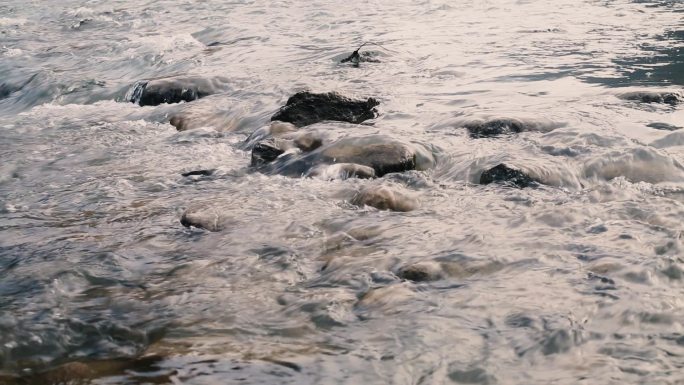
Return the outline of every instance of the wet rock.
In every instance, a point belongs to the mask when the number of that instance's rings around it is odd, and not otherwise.
[[[681,92],[673,91],[635,91],[619,94],[618,97],[624,100],[634,101],[644,103],[661,103],[673,105],[676,105],[684,101],[684,96]]]
[[[407,193],[402,191],[397,188],[392,188],[385,186],[372,186],[365,188],[359,192],[351,199],[351,203],[358,206],[370,206],[382,210],[387,210],[405,212],[418,208],[418,201]]]
[[[647,127],[659,130],[670,131],[674,131],[679,130],[683,127],[676,126],[671,124],[658,122],[653,122],[655,123],[651,123],[647,124]]]
[[[271,119],[273,121],[279,121],[292,123],[296,126],[301,127],[324,121],[340,121],[358,124],[366,120],[376,118],[377,112],[375,108],[379,103],[376,99],[372,98],[365,100],[361,100],[351,99],[334,92],[324,93],[299,92],[288,99],[286,105],[279,110]]]
[[[322,146],[323,142],[323,137],[316,132],[306,132],[299,135],[296,135],[293,140],[293,143],[296,147],[305,152],[309,152],[314,150]]]
[[[539,184],[537,181],[522,171],[511,168],[504,164],[500,164],[483,172],[480,178],[480,184],[486,185],[492,183],[501,183],[522,188],[535,186]]]
[[[525,131],[525,126],[523,122],[517,119],[507,118],[498,118],[484,121],[474,121],[466,123],[465,127],[472,138],[488,138],[519,133]]]
[[[381,63],[377,58],[378,53],[371,51],[366,51],[360,52],[360,49],[366,45],[365,43],[362,45],[348,56],[341,60],[340,63],[349,63],[357,67],[358,67],[360,63],[368,62],[371,63]]]
[[[224,227],[224,222],[225,218],[218,212],[215,209],[207,207],[192,207],[194,208],[189,208],[183,213],[180,221],[183,226],[188,227],[193,227],[203,229],[214,232],[222,230]]]
[[[435,164],[431,153],[417,145],[409,144],[386,136],[376,135],[357,137],[346,137],[312,150],[324,141],[317,136],[309,137],[286,136],[279,138],[268,138],[260,141],[255,144],[252,151],[253,166],[269,165],[261,168],[262,172],[294,176],[319,176],[329,173],[343,172],[362,177],[381,177],[386,174],[411,170],[425,170]],[[343,164],[335,168],[328,168],[324,166]],[[280,156],[286,152],[288,156]],[[285,139],[291,137],[295,139]]]
[[[141,106],[156,106],[161,104],[170,103],[189,102],[223,91],[227,90],[227,79],[221,78],[180,77],[165,78],[150,80],[145,80],[137,82],[126,95],[126,99]],[[181,124],[182,120],[175,122]]]
[[[435,262],[419,262],[400,268],[397,272],[397,276],[403,279],[416,282],[436,281],[444,278],[444,274],[441,265]]]
[[[329,180],[338,179],[358,178],[361,179],[370,179],[376,176],[374,169],[370,167],[351,163],[338,163],[340,164],[326,165],[321,165],[312,169],[306,176]]]
[[[284,141],[276,138],[267,138],[256,143],[252,149],[251,158],[251,166],[256,167],[272,162],[275,160],[287,150],[288,146]]]
[[[195,170],[187,172],[180,174],[184,177],[201,176],[210,176],[217,170],[213,169],[205,169],[203,170]]]
[[[416,150],[410,145],[386,136],[378,135],[358,137],[349,137],[343,138],[323,148],[316,154],[323,162],[332,163],[350,163],[363,165],[373,168],[379,177],[392,172],[401,172],[416,169],[417,165]]]

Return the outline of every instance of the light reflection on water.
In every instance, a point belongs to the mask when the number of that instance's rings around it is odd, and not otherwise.
[[[682,6],[678,1],[527,1],[445,2],[213,1],[198,3],[172,0],[163,2],[65,2],[48,7],[11,1],[0,6],[0,137],[0,230],[0,383],[92,382],[97,383],[418,383],[541,384],[615,383],[674,384],[684,381],[682,220],[684,171],[681,133],[648,127],[684,127],[683,107],[622,101],[615,95],[626,90],[682,90]],[[250,173],[243,139],[263,125],[291,94],[306,88],[380,99],[380,116],[371,127],[325,122],[316,127],[334,134],[386,134],[433,148],[438,160],[434,169],[371,181],[299,179]],[[120,101],[136,80],[176,74],[228,77],[232,90],[191,103],[144,108]],[[349,202],[355,192],[370,184],[402,185],[420,201],[418,210],[399,213],[357,208]],[[482,171],[501,162],[512,163],[545,182],[543,187],[524,190],[476,184]],[[514,136],[494,139],[471,139],[462,122],[493,117],[516,118],[539,129]],[[223,230],[215,233],[181,227],[180,216],[189,207],[215,212]],[[350,66],[337,63],[366,40],[380,62]],[[414,283],[398,278],[403,267],[422,264],[440,279]],[[178,133],[167,121],[178,112],[194,118],[196,129]],[[180,173],[201,169],[217,169],[212,176],[186,178]]]

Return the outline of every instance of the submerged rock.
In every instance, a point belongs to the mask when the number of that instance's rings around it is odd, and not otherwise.
[[[252,166],[259,166],[262,172],[296,176],[318,176],[337,173],[345,173],[349,176],[369,178],[376,176],[380,177],[389,173],[413,170],[424,170],[435,164],[431,154],[424,150],[420,151],[420,146],[410,144],[382,135],[375,135],[356,137],[345,137],[317,148],[319,141],[314,134],[313,138],[302,136],[294,139],[276,138],[271,137],[257,142],[252,149]],[[326,168],[332,165],[337,165],[337,168]],[[287,152],[287,156],[280,156]]]
[[[224,227],[224,219],[222,215],[212,208],[204,207],[196,207],[192,208],[189,208],[183,213],[180,221],[183,226],[188,227],[194,227],[214,232],[222,230]]]
[[[635,91],[619,94],[618,97],[624,100],[634,101],[644,103],[663,103],[673,105],[679,104],[684,101],[684,96],[681,92],[673,91]]]
[[[375,98],[369,98],[366,100],[351,99],[334,92],[324,93],[299,92],[288,99],[286,105],[279,110],[271,119],[273,121],[279,121],[292,123],[296,126],[301,127],[324,121],[340,121],[358,124],[366,120],[375,118],[377,114],[375,107],[380,104]]]
[[[187,172],[180,174],[184,177],[203,176],[210,176],[217,170],[213,169],[204,169],[200,170],[195,170]]]
[[[671,124],[658,122],[655,122],[647,124],[647,127],[659,130],[668,131],[674,131],[682,129],[682,127],[676,126]]]
[[[492,183],[501,183],[511,185],[522,188],[538,185],[538,182],[530,176],[519,170],[511,168],[504,164],[500,164],[481,173],[480,184],[486,185]]]
[[[251,166],[256,167],[273,162],[275,160],[286,151],[287,147],[283,141],[275,138],[267,138],[256,143],[252,149],[251,158]]]
[[[466,123],[465,127],[472,138],[484,138],[495,137],[503,135],[509,135],[519,133],[526,130],[523,122],[517,119],[509,118],[498,118],[484,121],[474,121]]]
[[[370,179],[376,177],[375,170],[371,167],[350,163],[337,163],[339,164],[327,165],[321,165],[313,168],[306,176],[311,177],[315,177],[328,180],[339,179],[357,178],[362,179]]]
[[[413,210],[418,207],[418,201],[407,193],[396,188],[392,188],[385,186],[372,186],[365,188],[359,192],[351,199],[351,203],[358,206],[370,206],[382,210],[387,210],[405,212]]]
[[[397,272],[397,276],[403,279],[416,282],[436,281],[444,278],[444,272],[441,265],[436,262],[419,262],[400,268]]]
[[[332,143],[314,154],[321,162],[330,163],[353,163],[373,168],[377,176],[382,176],[388,173],[412,170],[417,168],[416,149],[409,144],[381,135],[358,137],[346,137]]]
[[[164,78],[151,80],[145,80],[137,82],[126,95],[126,99],[141,106],[155,106],[166,103],[178,103],[183,101],[188,102],[193,101],[223,91],[227,90],[227,79],[221,78],[179,77]]]

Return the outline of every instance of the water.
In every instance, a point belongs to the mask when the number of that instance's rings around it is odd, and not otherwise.
[[[9,0],[0,5],[0,154],[0,383],[375,384],[684,384],[684,225],[684,133],[684,107],[623,101],[615,95],[632,90],[681,90],[683,85],[684,5],[681,1],[559,0],[552,3],[532,0],[335,2],[331,1],[103,1],[23,2]],[[306,89],[379,99],[381,115],[370,125],[320,124],[333,135],[379,133],[426,145],[439,160],[432,169],[373,180],[329,180],[264,175],[248,170],[250,154],[241,144],[295,92]],[[144,108],[123,101],[135,81],[170,75],[222,76],[230,79],[230,91],[193,102]],[[401,186],[420,202],[419,209],[402,213],[355,207],[350,202],[356,191],[371,185]],[[524,189],[476,184],[482,171],[505,160],[545,182],[540,188]],[[496,139],[470,139],[462,123],[490,117],[518,118],[538,130]],[[180,226],[180,216],[188,208],[214,214],[222,231],[212,232]],[[415,262],[439,271],[441,279],[428,282],[403,281],[394,274]],[[380,63],[338,64],[365,41]],[[178,133],[168,122],[179,111],[193,118],[195,129]],[[183,177],[181,172],[216,168],[213,176]]]

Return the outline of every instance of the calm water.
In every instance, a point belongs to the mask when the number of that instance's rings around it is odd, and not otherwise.
[[[615,97],[626,90],[681,90],[684,85],[684,3],[677,0],[438,1],[160,1],[3,1],[0,5],[0,289],[0,383],[195,384],[684,384],[684,129],[684,105],[638,104]],[[248,170],[250,154],[241,144],[295,92],[307,89],[380,99],[380,116],[370,125],[323,123],[321,127],[339,134],[381,133],[430,146],[439,160],[433,169],[371,180],[326,180],[263,175]],[[190,103],[143,108],[122,100],[136,80],[178,74],[228,77],[231,91]],[[374,185],[404,186],[421,204],[417,210],[399,213],[352,206],[348,201],[363,186]],[[461,125],[467,120],[494,117],[514,117],[538,126],[539,130],[497,139],[471,139]],[[481,172],[505,160],[544,180],[544,187],[529,189],[477,185]],[[219,233],[182,227],[179,218],[187,207],[214,213],[224,228]],[[442,280],[419,283],[398,279],[395,272],[417,261],[442,270]],[[338,63],[364,41],[380,62],[352,66]],[[195,118],[196,129],[178,133],[167,121],[178,111]],[[212,177],[182,178],[183,171],[218,169]]]

